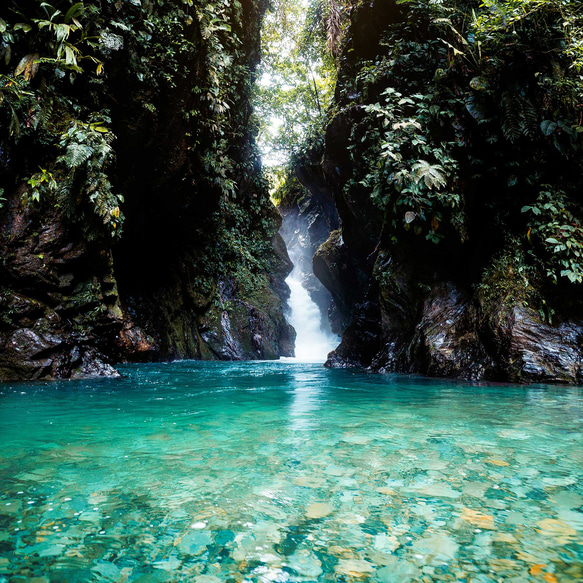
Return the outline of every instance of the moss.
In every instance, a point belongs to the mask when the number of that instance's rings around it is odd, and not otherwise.
[[[513,238],[499,255],[493,259],[492,264],[485,270],[481,281],[476,287],[476,296],[478,301],[490,318],[496,318],[501,314],[506,313],[519,304],[537,313],[543,321],[552,323],[555,310],[543,290],[544,280],[539,270],[531,263],[519,240]]]

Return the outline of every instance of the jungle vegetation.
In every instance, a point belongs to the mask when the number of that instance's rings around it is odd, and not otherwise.
[[[317,27],[297,28],[293,38],[304,39],[307,31],[319,30],[319,43],[313,43],[327,68],[329,87],[321,104],[327,111],[317,116],[308,78],[303,79],[304,93],[295,89],[292,119],[300,119],[296,109],[303,107],[317,123],[300,139],[284,124],[272,147],[283,145],[294,154],[281,192],[295,192],[293,166],[302,163],[298,153],[309,150],[323,152],[324,134],[319,127],[338,115],[348,116],[352,123],[350,147],[352,178],[343,188],[365,188],[386,222],[382,234],[394,246],[440,245],[446,249],[479,243],[487,249],[485,255],[513,246],[512,256],[521,258],[523,272],[564,286],[583,283],[583,214],[581,206],[583,148],[583,6],[577,0],[397,0],[399,16],[386,26],[374,56],[365,58],[355,50],[352,36],[358,23],[359,3],[334,1],[311,3],[305,23],[318,22]],[[335,6],[341,16],[335,48],[324,48],[325,31],[330,29],[330,11]],[[264,99],[271,111],[288,111],[287,93],[279,86]]]
[[[124,224],[124,193],[112,186],[116,136],[111,124],[113,101],[109,99],[108,68],[122,66],[143,88],[144,108],[154,113],[159,106],[153,97],[184,82],[191,83],[192,105],[184,113],[189,129],[187,137],[210,186],[223,193],[221,210],[237,223],[237,211],[229,201],[237,198],[237,178],[244,170],[232,152],[239,125],[232,107],[241,91],[250,91],[254,77],[257,129],[263,151],[297,163],[303,151],[323,148],[326,123],[341,111],[353,110],[352,144],[353,183],[362,185],[385,217],[395,245],[414,235],[434,244],[485,236],[517,239],[532,262],[550,279],[583,283],[583,225],[580,204],[583,121],[583,6],[576,0],[397,0],[402,16],[385,30],[377,56],[363,60],[351,45],[351,28],[360,3],[347,0],[274,1],[264,20],[261,72],[251,76],[239,52],[242,5],[238,0],[99,0],[7,1],[0,10],[0,111],[2,155],[5,159],[18,156],[28,160],[17,174],[4,175],[2,193],[25,183],[20,196],[28,205],[57,205],[85,227],[90,236],[119,238]],[[183,58],[195,42],[202,47],[196,67]],[[241,221],[240,252],[253,262],[242,240],[254,237]],[[477,222],[475,208],[485,211],[478,220],[491,226],[486,230]]]

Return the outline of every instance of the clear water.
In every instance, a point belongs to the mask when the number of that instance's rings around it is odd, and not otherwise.
[[[284,363],[186,364],[127,366],[124,379],[0,386],[0,582],[123,582],[194,581],[200,583],[258,581],[362,581],[571,582],[583,580],[583,390],[579,387],[482,386],[324,369],[317,365]]]

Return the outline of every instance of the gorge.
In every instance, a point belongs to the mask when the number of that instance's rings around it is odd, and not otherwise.
[[[583,9],[578,0],[29,0],[3,0],[0,11],[0,583],[575,583],[583,580],[583,199]]]
[[[259,0],[198,2],[103,2],[41,4],[31,0],[15,8],[9,1],[0,12],[5,68],[2,79],[2,152],[0,378],[26,380],[115,374],[114,363],[184,359],[268,359],[293,355],[295,334],[283,315],[289,292],[284,280],[293,268],[280,235],[281,217],[271,203],[254,136],[256,122],[251,107],[254,73],[260,58],[260,27],[268,3]],[[510,3],[502,22],[487,2],[472,23],[465,18],[474,4],[433,3],[428,13],[424,0],[403,2],[331,3],[309,17],[339,25],[327,35],[341,44],[331,48],[337,81],[327,112],[317,55],[308,58],[317,103],[325,128],[313,132],[293,156],[282,212],[303,210],[320,246],[314,248],[314,272],[331,294],[331,326],[343,339],[326,364],[470,379],[579,382],[581,374],[581,223],[577,196],[581,177],[580,102],[580,15],[571,2],[538,3],[527,19]],[[320,52],[325,43],[316,32],[311,40]],[[305,120],[292,133],[306,130]]]

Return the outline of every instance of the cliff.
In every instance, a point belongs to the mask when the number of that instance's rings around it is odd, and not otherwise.
[[[184,358],[227,359],[275,358],[293,352],[293,331],[285,321],[282,308],[287,292],[284,280],[292,267],[278,232],[281,219],[269,201],[256,150],[249,94],[259,53],[259,31],[266,4],[263,0],[162,2],[127,2],[93,1],[82,4],[56,0],[53,5],[31,1],[4,3],[0,9],[1,57],[0,74],[0,206],[0,379],[34,379],[115,374],[114,362]]]
[[[469,1],[436,3],[419,0],[403,3],[379,1],[363,3],[351,13],[339,70],[333,117],[327,127],[321,168],[334,199],[342,225],[314,255],[314,270],[341,309],[346,326],[340,347],[329,355],[328,366],[365,366],[373,370],[504,381],[580,382],[583,377],[582,345],[583,213],[579,202],[582,184],[581,56],[575,49],[583,35],[583,22],[575,2],[541,2],[531,11],[523,11],[520,2],[497,6]]]

